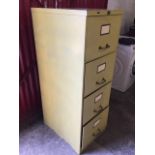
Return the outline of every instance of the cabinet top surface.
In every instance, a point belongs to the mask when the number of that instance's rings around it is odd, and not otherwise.
[[[53,9],[49,8],[31,8],[32,12],[36,11],[34,12],[47,13],[58,14],[69,15],[84,16],[100,16],[109,15],[107,14],[112,15],[118,15],[123,13],[122,10],[112,10],[96,9],[55,9],[51,8]]]

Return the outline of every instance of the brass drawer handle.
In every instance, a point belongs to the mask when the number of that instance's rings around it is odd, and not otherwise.
[[[98,132],[97,133],[93,133],[92,136],[95,137],[97,136],[102,132],[101,129],[98,128],[97,130]]]
[[[104,84],[106,81],[105,77],[104,79],[103,77],[101,81],[96,81],[96,84],[99,85]]]
[[[107,44],[104,46],[99,46],[98,50],[99,48],[99,51],[103,51],[111,47],[109,46],[111,45]]]
[[[103,108],[100,104],[99,109],[99,110],[94,109],[93,112],[98,113],[102,111],[103,109]]]
[[[97,129],[98,133],[101,133],[102,132],[100,128]]]

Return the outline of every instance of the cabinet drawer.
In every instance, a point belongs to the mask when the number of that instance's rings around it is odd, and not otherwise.
[[[110,16],[92,17],[88,17],[87,22],[86,41],[86,59],[85,61],[87,62],[99,57],[103,56],[111,52],[115,51],[118,43],[119,29],[120,29],[121,17],[120,15],[114,16],[112,16],[108,15]]]
[[[108,82],[112,80],[114,65],[115,61],[115,57],[116,53],[115,53],[108,55],[91,62],[87,63],[86,66],[85,79],[85,83],[84,96],[86,96],[88,95],[99,88],[104,85]]]
[[[96,92],[89,96],[85,99],[84,100],[83,115],[83,125],[87,122],[93,117],[96,115],[106,107],[109,105],[109,100],[111,88],[111,83],[108,84],[100,89]]]
[[[101,132],[105,130],[107,123],[109,108],[106,108],[103,112],[96,117],[84,127],[83,126],[82,145],[82,149],[86,148]]]

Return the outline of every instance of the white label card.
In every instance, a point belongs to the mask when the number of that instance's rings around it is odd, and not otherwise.
[[[93,125],[93,127],[95,127],[100,123],[101,119],[98,119]]]
[[[106,63],[99,65],[97,69],[97,72],[101,72],[101,71],[105,70],[106,66]]]
[[[110,32],[110,25],[102,25],[101,28],[101,35],[109,34]]]
[[[103,94],[102,93],[100,94],[99,95],[95,97],[95,103],[99,101],[102,97]]]

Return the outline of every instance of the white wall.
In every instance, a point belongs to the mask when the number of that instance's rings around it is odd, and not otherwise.
[[[126,33],[128,31],[129,27],[130,26],[131,26],[134,20],[135,14],[135,0],[108,0],[108,9],[122,9],[124,12],[124,14],[122,22],[121,34]]]

